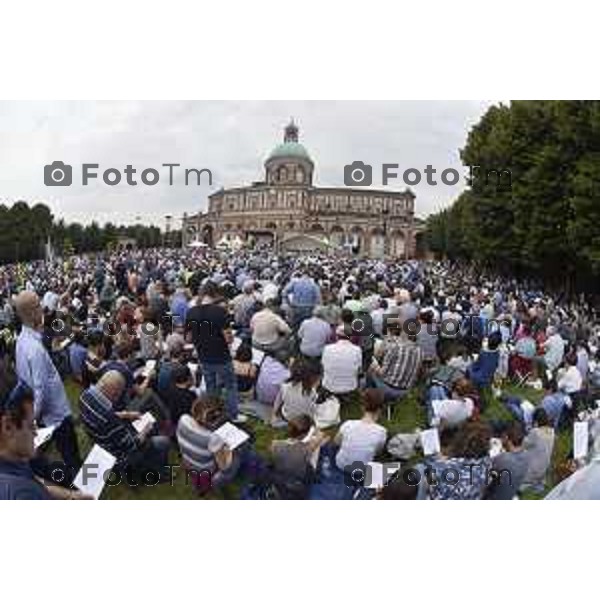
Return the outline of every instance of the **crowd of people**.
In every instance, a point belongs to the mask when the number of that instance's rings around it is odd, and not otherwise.
[[[516,280],[483,275],[472,268],[440,262],[370,260],[352,256],[283,256],[269,250],[226,252],[161,248],[107,253],[0,267],[0,498],[86,498],[72,483],[83,462],[80,445],[83,436],[115,456],[114,471],[126,475],[126,486],[153,471],[159,484],[173,481],[170,465],[176,456],[199,495],[236,482],[240,497],[260,499],[513,499],[531,493],[543,496],[558,482],[550,497],[600,497],[600,479],[595,486],[595,428],[591,426],[588,456],[574,456],[560,473],[551,467],[556,437],[580,419],[595,420],[600,323],[589,301],[568,299]],[[395,413],[410,402],[421,431],[398,431]],[[218,432],[226,422],[248,433],[248,439],[233,449]],[[377,485],[370,482],[377,466],[394,462],[401,466]],[[257,430],[273,437],[268,450],[258,451]],[[439,447],[429,450],[422,434],[433,434]],[[506,419],[489,410],[491,403],[504,406]],[[40,430],[52,432],[43,444],[34,443]],[[530,402],[530,389],[540,396],[539,402]],[[60,469],[50,456],[60,454]]]

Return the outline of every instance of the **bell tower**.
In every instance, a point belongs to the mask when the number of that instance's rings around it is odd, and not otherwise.
[[[289,124],[285,127],[284,132],[284,143],[298,143],[298,136],[299,130],[294,121],[292,117]]]
[[[312,180],[314,165],[307,151],[299,141],[299,129],[292,117],[284,130],[283,141],[273,150],[265,162],[266,174],[266,182],[275,185],[286,185],[303,186],[312,185]]]

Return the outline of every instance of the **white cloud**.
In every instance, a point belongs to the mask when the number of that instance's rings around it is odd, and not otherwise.
[[[380,184],[378,165],[384,162],[400,163],[400,172],[407,168],[424,169],[429,163],[440,172],[447,167],[462,170],[458,152],[464,145],[469,128],[478,120],[490,103],[467,101],[431,102],[285,101],[269,102],[172,102],[4,102],[0,104],[0,201],[10,203],[18,199],[47,202],[57,217],[85,222],[93,220],[133,223],[138,215],[147,223],[163,224],[165,214],[180,215],[205,208],[208,194],[222,186],[244,185],[263,177],[263,161],[272,147],[281,141],[283,127],[293,115],[300,127],[301,139],[316,163],[315,183],[319,185],[343,186],[343,165],[359,159],[374,165],[374,187]],[[75,169],[72,187],[46,187],[43,183],[43,165],[59,159],[74,165],[84,162],[100,163],[101,170],[112,167],[124,169],[129,163],[139,170],[175,161],[188,168],[210,168],[214,174],[213,187],[183,186],[181,178],[171,187],[164,176],[157,186],[128,186],[123,180],[119,186],[106,186],[99,178],[84,188]],[[422,183],[415,187],[417,215],[425,215],[451,202],[461,190],[461,185],[449,187],[440,183],[435,187]],[[400,181],[393,188],[404,189],[405,185]]]

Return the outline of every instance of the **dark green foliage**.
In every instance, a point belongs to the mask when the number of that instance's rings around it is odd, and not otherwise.
[[[140,225],[130,226],[118,226],[108,223],[101,227],[95,222],[85,226],[78,223],[65,224],[64,220],[55,221],[50,210],[46,205],[39,203],[31,207],[24,202],[18,201],[10,207],[0,204],[0,264],[45,258],[45,244],[50,240],[57,254],[104,251],[112,246],[120,235],[135,239],[139,247],[145,248],[159,246],[161,242],[161,233],[158,227]]]
[[[470,133],[461,155],[464,165],[480,165],[482,172],[491,169],[510,169],[512,187],[497,186],[495,177],[486,182],[476,179],[449,209],[428,218],[428,233],[431,250],[452,259],[464,259],[501,272],[519,275],[535,275],[556,286],[590,290],[595,276],[600,270],[600,101],[515,101],[510,104],[491,107]]]

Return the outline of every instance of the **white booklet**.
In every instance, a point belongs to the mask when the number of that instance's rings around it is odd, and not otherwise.
[[[148,377],[152,372],[155,369],[157,362],[156,360],[147,360],[145,365],[142,370],[141,373],[143,377]]]
[[[218,436],[226,443],[230,450],[234,450],[249,439],[249,435],[244,431],[227,421],[226,423],[213,432]]]
[[[385,486],[392,475],[399,470],[401,466],[399,462],[392,463],[368,462],[367,466],[370,472],[370,482],[364,486],[367,488],[372,489],[380,489]]]
[[[135,429],[139,433],[144,431],[156,422],[156,418],[149,412],[145,412],[141,417],[131,423]]]
[[[420,435],[420,439],[424,455],[428,456],[433,455],[440,453],[441,449],[438,428],[432,428],[422,431]]]
[[[320,452],[320,446],[313,451],[310,460],[311,464],[315,470],[317,469]],[[311,439],[318,431],[315,426],[311,426],[310,430],[302,441],[304,443],[308,443]]]
[[[95,499],[99,499],[105,485],[105,477],[108,478],[109,474],[116,462],[116,458],[100,446],[96,444],[92,449],[85,460],[83,466],[73,482],[75,487],[82,492],[90,495]]]
[[[38,429],[35,436],[34,441],[34,448],[36,450],[49,441],[53,433],[57,426],[51,426]]]
[[[573,456],[575,460],[586,458],[588,453],[589,437],[589,425],[588,421],[577,421],[574,423],[573,440]]]

